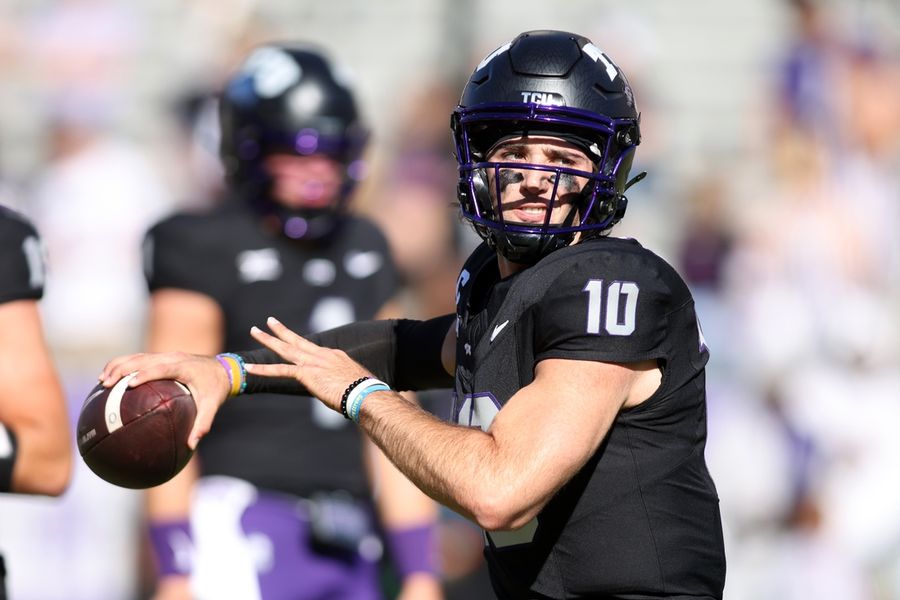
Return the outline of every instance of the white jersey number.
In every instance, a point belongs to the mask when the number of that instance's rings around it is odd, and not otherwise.
[[[639,288],[635,282],[614,281],[605,286],[603,280],[590,279],[582,290],[588,293],[588,306],[586,331],[590,334],[598,334],[605,333],[610,335],[625,336],[631,335],[635,331],[636,325],[636,313]]]

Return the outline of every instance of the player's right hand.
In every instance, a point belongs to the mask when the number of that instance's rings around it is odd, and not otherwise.
[[[231,388],[227,373],[215,358],[211,357],[180,352],[144,353],[127,355],[115,358],[107,363],[99,377],[99,381],[106,387],[111,387],[127,374],[136,373],[129,383],[130,388],[152,380],[172,379],[180,382],[188,387],[197,405],[197,416],[187,442],[190,448],[195,449],[198,442],[209,430],[215,415],[221,405],[227,398]]]
[[[370,372],[352,359],[343,350],[319,346],[294,332],[273,317],[268,317],[267,324],[272,333],[267,333],[256,327],[251,328],[251,336],[258,342],[280,356],[286,362],[279,364],[246,364],[247,373],[267,377],[287,377],[296,379],[316,398],[333,410],[340,413],[342,396],[349,383],[361,377],[371,376]]]

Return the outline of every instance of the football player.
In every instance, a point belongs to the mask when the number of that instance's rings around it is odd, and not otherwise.
[[[305,339],[274,318],[266,320],[271,334],[254,327],[252,335],[269,349],[245,352],[247,392],[274,390],[309,393],[358,424],[421,489],[482,526],[493,587],[498,598],[721,598],[726,570],[718,498],[705,462],[706,421],[705,366],[709,358],[688,287],[670,265],[632,239],[614,238],[609,232],[625,212],[629,174],[640,138],[639,117],[631,88],[618,66],[586,37],[560,31],[532,31],[521,34],[486,57],[475,69],[450,120],[458,157],[460,210],[485,241],[470,257],[458,277],[456,314],[421,322],[401,320],[355,324]],[[191,443],[202,437],[229,390],[226,373],[213,358],[175,353],[148,357],[132,356],[111,360],[101,376],[109,384],[128,371],[141,370],[133,383],[175,375],[192,383],[201,404]],[[455,424],[440,422],[393,391],[447,385],[452,376],[456,392]]]
[[[298,331],[314,332],[362,319],[390,316],[399,281],[384,237],[372,223],[349,212],[348,201],[363,171],[362,154],[368,138],[348,79],[317,48],[271,43],[254,49],[227,83],[219,99],[221,154],[227,185],[226,198],[210,212],[177,214],[151,228],[144,244],[151,299],[149,350],[179,349],[211,354],[253,343],[248,329],[269,314],[277,314]],[[268,394],[238,398],[222,410],[219,422],[198,450],[197,459],[174,480],[147,492],[151,542],[159,571],[156,598],[220,598],[267,599],[380,598],[381,529],[401,582],[401,598],[440,598],[440,587],[433,559],[433,529],[438,507],[403,477],[356,429],[315,400]],[[380,526],[372,512],[371,487],[375,486]]]
[[[34,227],[21,215],[0,205],[0,380],[3,384],[0,388],[0,492],[59,496],[67,487],[71,476],[72,452],[67,411],[62,389],[45,340],[38,305],[44,287],[44,256],[40,239]],[[5,572],[0,558],[0,598],[6,598],[4,582]]]

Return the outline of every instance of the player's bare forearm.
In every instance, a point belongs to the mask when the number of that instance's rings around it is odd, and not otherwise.
[[[397,468],[371,440],[367,438],[364,447],[364,456],[367,463],[369,475],[372,482],[372,490],[380,520],[388,528],[400,529],[436,523],[438,519],[438,508],[436,503],[428,497],[404,475]]]
[[[628,398],[635,372],[632,368],[589,361],[547,360],[536,365],[534,382],[519,390],[497,414],[487,432],[442,422],[392,391],[369,392],[359,412],[361,426],[407,477],[429,495],[479,523],[488,530],[518,528],[534,518],[561,486],[579,470],[596,450],[623,401]],[[341,350],[318,346],[270,318],[267,322],[272,334],[253,327],[252,337],[285,359],[283,364],[247,365],[248,372],[267,377],[295,377],[317,398],[334,410],[342,413],[341,402],[349,383],[372,375]],[[547,411],[547,399],[553,399],[554,410]],[[534,427],[535,415],[540,415],[542,426]],[[585,403],[585,390],[592,390],[590,402]]]
[[[434,417],[395,392],[374,392],[367,396],[360,424],[400,471],[431,497],[489,529],[513,527],[519,522],[518,514],[533,507],[534,503],[509,503],[507,490],[519,490],[525,482],[519,474],[522,470],[514,467],[515,452],[504,452],[492,435],[478,430],[449,424]],[[348,383],[370,374],[342,351],[318,346],[291,331],[275,319],[267,321],[274,336],[255,327],[252,333],[255,339],[286,359],[282,365],[247,365],[248,372],[266,376],[297,378],[318,398],[335,411],[340,411],[340,402]]]
[[[492,436],[479,430],[453,425],[440,420],[393,392],[377,392],[369,395],[359,424],[391,461],[414,483],[429,496],[488,529],[496,525],[490,514],[490,483],[498,480],[488,467],[496,462],[497,447]]]
[[[609,363],[547,359],[536,365],[534,381],[516,392],[492,420],[487,431],[448,424],[434,418],[393,392],[376,392],[368,395],[360,414],[360,425],[408,477],[433,497],[467,515],[488,530],[517,529],[536,517],[559,489],[577,473],[597,450],[623,403],[634,404],[650,396],[655,390],[659,371],[650,364],[621,365]]]
[[[536,516],[558,489],[584,464],[600,443],[621,404],[629,398],[636,372],[633,368],[593,362],[546,360],[537,365],[535,381],[515,394],[494,420],[488,432],[443,423],[392,392],[371,392],[361,413],[362,425],[400,470],[426,493],[491,530],[517,528]],[[273,318],[267,322],[275,336],[254,327],[253,337],[285,360],[280,364],[247,364],[247,372],[267,377],[292,377],[336,412],[348,383],[372,374],[341,350],[321,347],[291,331]],[[139,371],[133,382],[167,377],[187,383],[198,402],[198,417],[189,442],[193,446],[208,429],[217,408],[227,395],[228,379],[215,359],[178,353],[155,355],[135,355],[112,360],[102,375],[106,386],[131,371]],[[584,403],[583,390],[593,390],[593,402]],[[542,415],[543,427],[533,427],[534,415]],[[556,410],[546,411],[546,398],[553,398]]]
[[[6,338],[16,343],[0,343],[0,379],[5,383],[0,392],[0,423],[18,438],[18,452],[15,458],[10,492],[57,496],[64,492],[70,480],[72,460],[71,441],[64,397],[49,350],[44,341],[37,302],[32,299],[0,303],[0,329]]]

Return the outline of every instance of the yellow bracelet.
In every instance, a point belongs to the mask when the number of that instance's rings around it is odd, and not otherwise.
[[[216,358],[226,370],[228,374],[230,386],[229,397],[237,396],[242,389],[243,375],[240,365],[234,357],[227,355],[219,354]]]

